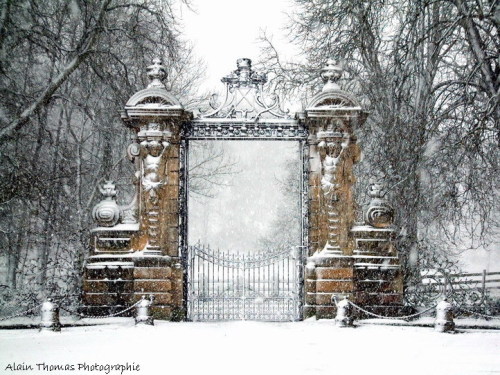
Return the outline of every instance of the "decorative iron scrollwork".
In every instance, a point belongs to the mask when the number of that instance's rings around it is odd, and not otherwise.
[[[202,112],[199,117],[203,119],[212,118],[227,119],[232,118],[257,121],[262,117],[290,119],[289,113],[284,111],[280,108],[280,101],[277,94],[264,92],[263,85],[267,82],[267,78],[266,74],[253,71],[252,67],[251,60],[247,58],[237,59],[237,69],[230,74],[222,78],[222,81],[226,86],[225,96],[223,101],[217,106],[217,95],[213,94],[209,103],[213,110],[205,113]]]

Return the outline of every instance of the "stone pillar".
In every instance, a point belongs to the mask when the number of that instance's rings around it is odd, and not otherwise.
[[[352,188],[355,181],[352,169],[361,156],[354,132],[354,128],[362,125],[366,118],[366,114],[356,99],[346,92],[342,91],[337,83],[343,71],[333,61],[329,61],[322,74],[325,85],[321,93],[314,97],[306,110],[306,124],[309,130],[310,157],[309,200],[310,223],[309,234],[309,256],[306,269],[306,294],[305,317],[315,315],[320,318],[335,318],[336,308],[332,296],[339,300],[345,297],[352,298],[355,291],[353,260],[352,256],[354,244],[350,231],[355,222],[356,210]]]
[[[156,318],[179,319],[184,318],[183,303],[183,275],[179,250],[180,162],[180,135],[184,122],[191,118],[191,114],[185,111],[179,101],[168,92],[162,81],[166,78],[166,72],[159,59],[155,59],[148,69],[149,84],[147,88],[136,93],[128,101],[122,114],[122,121],[133,131],[132,142],[128,148],[128,157],[136,166],[135,180],[136,195],[130,205],[119,207],[114,200],[117,192],[110,193],[111,187],[105,188],[106,199],[94,208],[94,217],[100,226],[93,231],[93,254],[87,261],[84,289],[84,300],[88,308],[106,310],[107,306],[116,309],[136,302],[145,294],[154,295],[153,314]]]
[[[356,222],[356,213],[358,209],[353,193],[353,186],[355,182],[353,167],[360,159],[361,154],[354,131],[365,122],[367,114],[356,99],[350,94],[342,90],[338,84],[342,71],[331,59],[322,71],[322,75],[325,85],[322,91],[312,99],[306,110],[305,121],[309,131],[310,162],[309,191],[309,213],[310,217],[309,240],[309,251],[305,275],[306,281],[305,289],[306,299],[304,313],[305,317],[316,315],[319,318],[335,318],[336,308],[331,298],[338,300],[347,297],[357,303],[368,300],[378,306],[393,301],[400,301],[400,273],[396,250],[392,244],[393,230],[383,224],[390,215],[392,220],[393,211],[387,212],[375,209],[376,204],[381,205],[381,200],[374,203],[367,213],[374,226],[359,226]],[[372,291],[376,294],[375,299],[366,298],[371,295],[373,286],[365,280],[375,281],[375,276],[384,277],[384,289]],[[372,275],[364,266],[366,262],[370,262],[368,269],[379,270]],[[363,253],[365,244],[370,248],[371,253]],[[383,271],[377,262],[388,266]],[[384,251],[392,252],[386,260]],[[385,200],[383,207],[388,208]]]
[[[356,291],[354,298],[355,303],[364,307],[375,313],[387,316],[395,316],[403,313],[403,279],[398,254],[394,242],[396,234],[392,225],[394,218],[394,210],[386,199],[382,181],[373,180],[370,186],[369,194],[371,201],[364,215],[364,223],[353,226],[351,232],[355,242],[355,247],[353,257],[355,259],[354,268]]]

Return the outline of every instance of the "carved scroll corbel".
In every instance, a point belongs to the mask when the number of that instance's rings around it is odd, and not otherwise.
[[[104,199],[95,206],[92,213],[93,218],[98,225],[104,227],[112,227],[118,224],[120,217],[120,211],[119,207],[116,202],[116,198],[117,192],[115,184],[111,181],[107,181],[101,188],[99,185],[99,189],[104,198]]]
[[[384,183],[373,180],[370,185],[368,194],[371,200],[365,215],[365,220],[367,224],[377,228],[386,228],[391,226],[394,221],[394,208],[389,203],[386,198],[386,193],[384,190]]]

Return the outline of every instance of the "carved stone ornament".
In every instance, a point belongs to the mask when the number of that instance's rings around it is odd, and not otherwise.
[[[157,58],[153,58],[153,64],[147,67],[147,75],[150,81],[148,88],[152,88],[156,87],[159,88],[166,88],[162,81],[167,77],[166,71],[162,63],[161,59]]]
[[[339,186],[336,182],[336,171],[344,152],[348,147],[350,143],[350,135],[343,128],[342,120],[337,120],[327,125],[326,129],[317,133],[318,145],[320,152],[322,164],[322,174],[321,185],[324,195],[331,200],[337,201],[336,190]]]
[[[103,186],[99,188],[101,193],[105,198],[95,206],[92,213],[93,218],[98,225],[105,227],[113,227],[119,222],[120,218],[120,209],[116,202],[116,197],[117,193],[115,184],[111,181],[107,181]]]
[[[336,60],[329,59],[326,66],[321,70],[321,76],[325,84],[322,90],[323,92],[327,91],[336,90],[340,90],[340,86],[337,83],[341,76],[343,71],[341,67],[334,61]]]
[[[368,194],[371,198],[371,201],[365,215],[365,219],[366,223],[374,227],[379,228],[385,228],[389,227],[393,224],[394,218],[394,209],[388,202],[385,198],[385,193],[383,189],[383,184],[375,182],[370,185]]]
[[[338,198],[338,190],[341,184],[337,180],[337,167],[341,164],[344,151],[349,147],[350,141],[350,135],[344,129],[342,120],[333,120],[325,128],[317,133],[318,145],[322,167],[321,182],[321,187],[325,201],[325,207],[328,220],[328,241],[323,251],[340,253],[339,242],[339,233],[340,213],[337,206]]]

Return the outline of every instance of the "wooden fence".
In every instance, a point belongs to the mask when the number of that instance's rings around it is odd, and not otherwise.
[[[493,297],[497,297],[500,296],[500,272],[487,272],[484,270],[480,273],[448,273],[442,270],[427,270],[422,273],[423,278],[421,282],[425,285],[438,285],[445,290],[458,288],[462,289],[471,288],[479,291],[483,295],[487,294]]]

